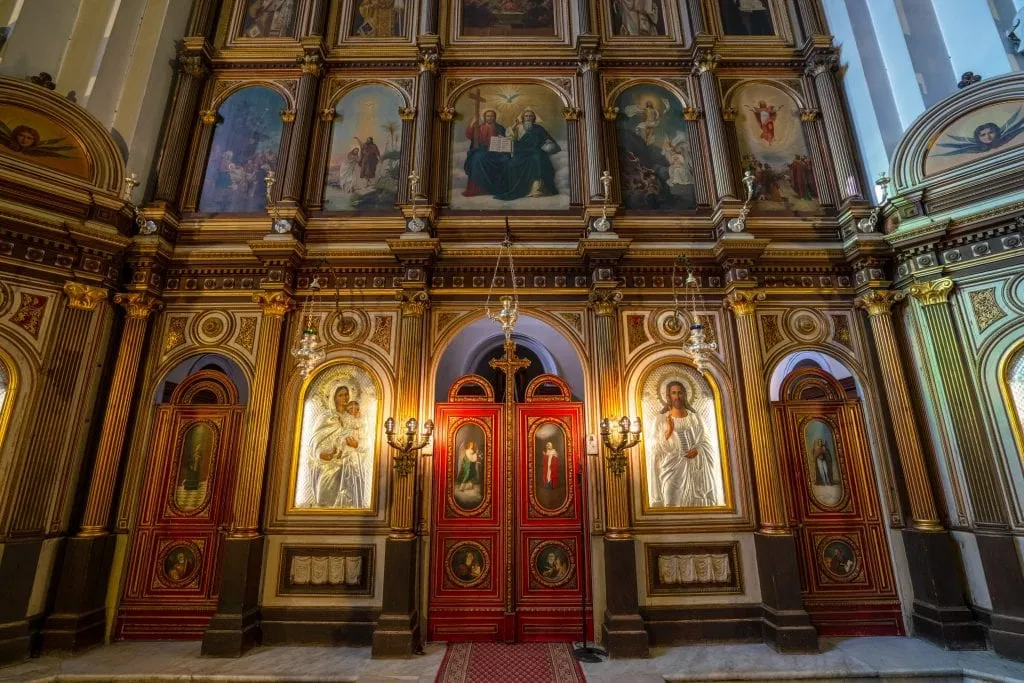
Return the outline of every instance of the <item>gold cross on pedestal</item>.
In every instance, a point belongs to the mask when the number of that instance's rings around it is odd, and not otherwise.
[[[531,360],[524,358],[519,358],[516,354],[516,343],[508,339],[504,344],[504,358],[493,358],[488,361],[491,368],[501,370],[505,375],[506,380],[505,403],[510,409],[515,401],[514,392],[514,379],[517,371],[528,368],[531,364]]]

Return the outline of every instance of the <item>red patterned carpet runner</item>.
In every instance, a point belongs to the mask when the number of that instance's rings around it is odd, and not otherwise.
[[[569,643],[527,643],[511,644],[489,643],[458,643],[449,645],[436,678],[436,683],[583,683],[585,678]]]

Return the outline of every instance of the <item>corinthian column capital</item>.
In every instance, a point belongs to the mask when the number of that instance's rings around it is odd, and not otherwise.
[[[873,289],[858,297],[855,301],[855,305],[859,308],[865,309],[870,316],[888,315],[891,311],[893,305],[903,300],[905,296],[902,292],[889,290]]]
[[[935,280],[916,283],[909,287],[910,294],[922,304],[926,306],[947,303],[950,295],[954,287],[954,281],[950,278],[941,278]]]
[[[403,316],[422,317],[429,307],[429,296],[426,291],[419,290],[413,291],[404,291],[396,293],[396,298],[400,305]]]
[[[151,294],[144,292],[130,292],[115,295],[114,302],[124,307],[129,318],[140,319],[147,319],[151,313],[161,309],[163,304],[161,300]]]
[[[281,318],[292,308],[294,303],[291,297],[281,291],[272,291],[268,292],[259,292],[253,295],[253,301],[258,304],[261,308],[265,317]]]
[[[108,293],[107,289],[100,287],[96,287],[73,281],[67,281],[64,286],[64,292],[68,298],[68,307],[71,308],[85,310],[95,310],[102,301],[106,300]]]
[[[757,305],[766,298],[764,292],[757,290],[735,290],[725,297],[725,305],[732,310],[737,317],[742,317],[752,315],[756,309]]]
[[[621,302],[623,297],[623,291],[616,289],[608,289],[606,290],[594,290],[590,292],[589,299],[589,305],[597,316],[611,316],[615,314],[617,307]]]

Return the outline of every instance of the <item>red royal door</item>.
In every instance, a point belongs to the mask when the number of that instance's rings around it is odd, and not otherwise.
[[[493,390],[482,376],[467,376],[454,383],[447,402],[437,405],[434,462],[434,492],[428,632],[430,640],[461,641],[555,641],[579,639],[584,612],[590,634],[592,622],[588,584],[586,541],[581,529],[583,494],[580,473],[584,445],[582,404],[572,401],[568,387],[557,377],[542,374],[527,386],[525,403],[514,404],[510,444],[506,442],[508,406],[494,402]]]

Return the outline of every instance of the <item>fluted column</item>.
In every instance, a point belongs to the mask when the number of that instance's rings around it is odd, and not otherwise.
[[[850,132],[835,74],[838,63],[837,54],[830,52],[818,52],[808,60],[805,72],[812,77],[820,104],[834,167],[840,200],[861,199],[865,197],[853,155]]]
[[[419,541],[416,530],[418,505],[417,484],[421,473],[418,464],[409,474],[400,474],[392,468],[390,482],[390,533],[385,546],[383,595],[381,613],[373,633],[372,657],[408,656],[422,651],[417,604]],[[398,391],[394,415],[400,424],[412,417],[420,418],[420,394],[426,313],[429,307],[429,296],[419,283],[409,282],[397,296],[402,313],[399,332],[399,357],[396,380]]]
[[[424,343],[425,315],[430,301],[425,291],[414,289],[402,292],[400,302],[402,313],[399,337],[400,357],[395,385],[402,388],[398,393],[395,417],[402,424],[410,417],[416,417],[420,422],[420,386],[422,378],[422,352]],[[415,474],[405,476],[394,474],[391,481],[391,537],[405,539],[414,537],[415,510],[414,499],[417,478]]]
[[[834,183],[828,181],[832,175],[822,149],[824,138],[819,134],[820,122],[819,112],[814,109],[805,109],[800,111],[800,118],[806,143],[810,153],[815,183],[819,201],[823,206],[837,206],[838,203],[834,189]]]
[[[826,33],[825,29],[815,8],[815,4],[813,0],[797,0],[795,2],[800,22],[803,27],[805,33],[804,40],[815,35]]]
[[[157,179],[154,198],[173,204],[177,202],[180,188],[183,165],[197,111],[199,98],[208,72],[206,58],[201,52],[183,51],[177,56],[178,77],[176,81],[156,169]]]
[[[438,32],[438,7],[440,0],[424,0],[420,5],[420,13],[419,34],[436,35]],[[406,11],[410,11],[408,5]]]
[[[583,112],[587,167],[587,197],[592,200],[603,198],[603,190],[600,178],[606,167],[603,134],[604,119],[600,98],[600,83],[599,72],[600,54],[594,50],[580,57],[579,70],[582,75],[583,89]]]
[[[282,291],[268,291],[255,294],[252,299],[263,309],[251,392],[247,408],[246,427],[239,452],[236,480],[234,508],[229,538],[252,538],[259,535],[259,515],[270,426],[270,422],[284,318],[293,306],[293,300]]]
[[[698,54],[693,69],[698,78],[698,83],[707,126],[716,192],[720,199],[736,199],[736,191],[733,176],[733,164],[730,156],[729,147],[722,116],[721,101],[717,79],[714,73],[720,57],[705,51]]]
[[[598,373],[600,417],[616,419],[624,414],[619,353],[617,314],[618,303],[622,300],[622,291],[615,289],[593,291],[590,306],[594,314],[595,336],[595,363]],[[605,489],[607,538],[618,539],[631,539],[628,486],[629,468],[622,475],[615,475],[602,465]],[[628,457],[633,457],[635,453],[628,453]]]
[[[434,116],[434,97],[439,55],[436,48],[424,49],[420,50],[416,107],[417,113],[414,154],[414,167],[420,179],[420,186],[427,195],[428,199],[432,202],[432,186],[430,150]],[[400,182],[405,183],[405,179],[401,177]]]
[[[857,298],[857,306],[867,311],[874,339],[889,409],[889,421],[894,431],[898,456],[908,494],[913,528],[924,531],[940,531],[942,527],[929,479],[923,451],[894,332],[891,313],[892,305],[905,297],[902,293],[885,290],[873,290]]]
[[[947,405],[952,421],[952,430],[968,487],[973,522],[1002,526],[1006,524],[1006,512],[1002,504],[1003,497],[987,435],[983,429],[984,421],[978,409],[979,402],[974,392],[957,337],[949,305],[949,298],[954,288],[954,281],[948,277],[935,280],[916,283],[909,287],[909,293],[920,305],[924,321],[924,328],[935,356],[942,385],[941,400]]]
[[[769,411],[769,397],[764,377],[764,369],[755,313],[757,303],[766,297],[762,292],[747,290],[734,290],[725,301],[734,314],[737,329],[744,390],[755,474],[760,520],[760,532],[768,534],[788,534],[787,517],[777,450],[775,446]]]
[[[903,530],[902,535],[913,585],[914,598],[912,615],[915,633],[949,648],[960,649],[984,646],[984,633],[964,599],[966,590],[960,565],[960,552],[954,539],[943,529],[927,471],[924,452],[914,414],[894,331],[891,312],[893,305],[904,298],[903,293],[877,289],[861,294],[855,304],[867,312],[879,364],[897,451],[911,512],[911,528]]]
[[[292,128],[287,153],[287,159],[283,174],[280,199],[285,202],[297,203],[301,201],[302,191],[306,173],[307,152],[310,146],[310,133],[313,123],[317,89],[322,70],[322,60],[318,51],[309,51],[300,58],[301,72],[296,94],[295,117]]]
[[[717,201],[706,165],[705,144],[700,123],[702,112],[694,107],[687,107],[684,111],[685,126],[691,154],[695,187],[695,197],[698,206],[711,206]]]
[[[162,307],[161,300],[146,292],[116,294],[114,301],[125,308],[126,315],[113,375],[109,385],[109,396],[103,421],[98,450],[94,464],[79,536],[86,537],[104,535],[107,531],[119,467],[119,462],[123,450],[141,356],[151,314]]]
[[[700,0],[685,0],[685,5],[689,20],[693,36],[709,33],[704,17]]]

